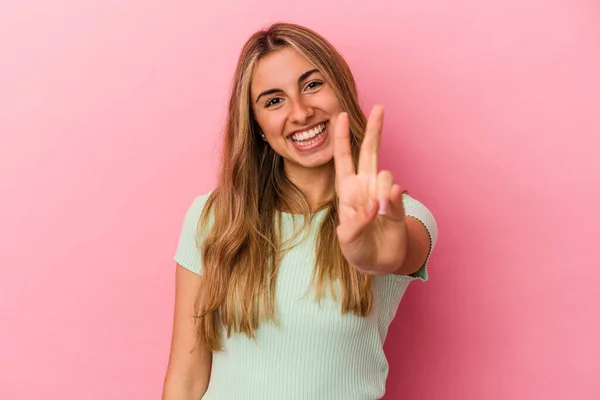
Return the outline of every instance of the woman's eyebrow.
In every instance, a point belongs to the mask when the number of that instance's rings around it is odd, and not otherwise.
[[[271,94],[283,92],[283,90],[276,88],[272,88],[274,89],[269,89],[260,93],[257,97],[255,102],[257,103],[261,97],[266,96]],[[319,72],[319,70],[317,69],[312,69],[304,73],[298,78],[297,82],[300,83],[305,80],[310,76],[315,73]]]

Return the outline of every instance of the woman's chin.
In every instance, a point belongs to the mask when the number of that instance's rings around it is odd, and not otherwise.
[[[302,168],[307,170],[311,170],[326,169],[333,168],[333,159],[332,155],[328,156],[324,154],[320,154],[313,157],[295,157],[292,159],[284,159],[284,163],[289,167],[293,166],[295,168]]]

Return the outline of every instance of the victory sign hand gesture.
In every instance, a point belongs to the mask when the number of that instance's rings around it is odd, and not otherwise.
[[[350,137],[348,117],[346,113],[342,113],[338,116],[334,126],[334,158],[340,223],[336,230],[342,253],[348,262],[359,271],[375,275],[392,273],[401,267],[407,252],[407,233],[401,187],[395,183],[391,171],[378,171],[378,162],[383,121],[383,107],[375,106],[369,117],[363,142],[360,151],[357,172],[354,166],[350,144]]]

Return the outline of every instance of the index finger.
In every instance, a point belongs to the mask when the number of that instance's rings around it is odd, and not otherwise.
[[[347,113],[343,112],[338,115],[338,117],[333,127],[334,143],[334,163],[337,177],[341,179],[345,178],[355,173],[354,168],[350,144],[349,123]]]

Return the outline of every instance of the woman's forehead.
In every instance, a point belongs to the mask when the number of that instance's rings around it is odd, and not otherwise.
[[[291,85],[297,85],[297,81],[300,76],[306,72],[316,67],[299,53],[289,48],[284,48],[279,50],[274,51],[263,57],[258,61],[253,71],[252,78],[252,89],[257,91],[269,89],[272,87],[282,88]]]

